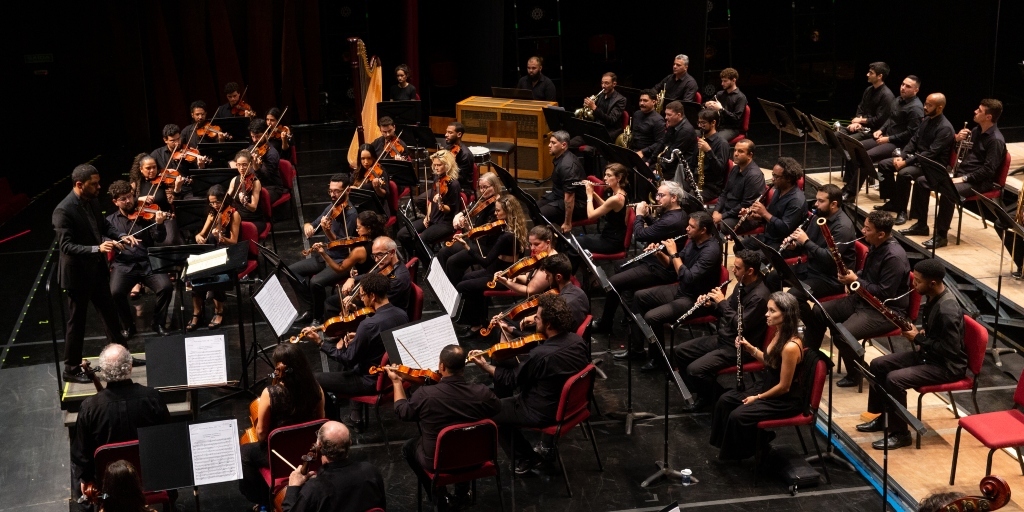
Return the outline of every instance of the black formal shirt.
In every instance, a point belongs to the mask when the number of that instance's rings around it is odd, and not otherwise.
[[[389,303],[402,310],[407,310],[409,303],[411,287],[411,276],[406,266],[399,261],[392,272],[388,277],[390,278],[389,289],[387,293]],[[365,276],[371,274],[359,274],[353,279],[358,284]]]
[[[104,390],[84,400],[81,405],[76,423],[75,433],[71,448],[71,458],[73,475],[83,481],[89,482],[96,481],[94,453],[97,448],[106,444],[138,439],[137,429],[145,427],[167,423],[170,417],[167,407],[159,391],[134,383],[130,380],[109,382]]]
[[[1005,161],[1006,149],[1006,142],[997,125],[993,125],[983,133],[977,125],[971,131],[973,146],[967,153],[957,171],[957,176],[964,178],[965,182],[969,183],[980,189],[987,189],[992,188],[994,182]]]
[[[288,485],[281,509],[286,512],[364,512],[373,508],[386,509],[386,495],[383,477],[374,465],[365,461],[356,462],[349,459],[339,461],[331,461],[321,467],[315,478],[308,479],[301,487]]]
[[[52,213],[52,224],[55,230],[60,253],[58,279],[61,287],[70,290],[88,288],[100,281],[106,287],[109,276],[105,254],[99,252],[99,246],[105,238],[115,240],[126,233],[117,231],[102,215],[97,199],[84,200],[72,191],[58,205]]]
[[[385,351],[383,343],[379,336],[382,332],[399,327],[409,322],[407,312],[389,303],[377,309],[373,315],[361,322],[357,328],[355,337],[348,347],[340,350],[336,347],[336,343],[325,341],[321,346],[321,350],[329,356],[342,364],[346,370],[356,370],[361,374],[365,384],[372,386],[377,382],[377,375],[369,375],[369,367],[379,365]]]
[[[682,77],[677,79],[674,74],[670,74],[664,78],[654,86],[654,90],[659,92],[665,87],[665,104],[673,100],[687,101],[692,102],[696,101],[696,94],[699,89],[695,79],[689,73],[684,73]]]
[[[183,147],[187,146],[196,147],[202,142],[216,142],[216,137],[211,137],[194,135],[194,133],[198,127],[196,123],[191,123],[181,130],[181,146]],[[202,124],[206,124],[205,120]]]
[[[681,122],[672,127],[666,126],[665,134],[662,143],[651,156],[652,160],[660,155],[666,159],[670,159],[674,150],[679,150],[691,169],[696,169],[696,132],[687,119],[683,118]],[[663,168],[664,179],[670,180],[674,179],[676,171],[676,164]]]
[[[149,226],[155,224],[155,220],[147,220],[140,218],[135,222],[126,217],[119,209],[107,216],[106,220],[119,232],[128,233],[130,228],[140,242],[137,246],[125,245],[123,250],[116,251],[112,265],[119,267],[126,267],[131,270],[147,273],[150,271],[150,265],[147,248],[152,247],[165,240],[167,236],[167,231],[164,224],[157,224],[150,228]]]
[[[715,313],[718,318],[718,339],[721,347],[734,347],[737,328],[738,294],[742,294],[743,304],[743,337],[750,343],[756,347],[762,347],[767,328],[766,318],[767,304],[771,292],[761,279],[755,283],[744,286],[740,293],[737,285],[729,299],[716,304]]]
[[[965,375],[968,363],[964,339],[964,312],[956,298],[947,288],[939,295],[928,300],[924,308],[923,317],[923,330],[912,341],[921,347],[920,354],[926,363],[946,368],[950,372],[958,376]]]
[[[749,206],[765,192],[766,188],[764,176],[761,170],[752,159],[749,164],[744,168],[734,165],[726,181],[726,185],[721,194],[715,210],[721,214],[723,218],[729,218],[738,217],[740,210]]]
[[[243,114],[237,115],[232,114],[232,108],[230,103],[226,103],[219,106],[214,115],[211,119],[229,118],[236,117],[247,117]]]
[[[595,103],[597,108],[593,112],[595,121],[603,125],[606,129],[609,135],[610,139],[614,140],[623,130],[622,123],[622,115],[625,109],[626,103],[626,98],[617,91],[613,90],[611,94],[600,93]]]
[[[344,220],[338,219],[331,222],[331,232],[339,239],[351,236],[357,236],[356,231],[356,220],[358,213],[355,208],[349,205],[344,212]],[[345,259],[350,252],[348,248],[340,247],[326,249],[326,254],[336,262],[340,262]],[[328,214],[334,204],[328,204],[320,215],[315,218],[311,224],[315,228],[319,226],[324,216]]]
[[[708,292],[713,288],[720,285],[720,273],[722,257],[721,246],[716,238],[710,237],[703,242],[698,244],[688,239],[680,253],[682,261],[677,273],[678,285],[677,298],[686,297],[694,300],[700,295]]]
[[[539,73],[537,82],[533,82],[528,75],[521,77],[516,86],[517,89],[531,90],[533,95],[533,100],[556,101],[556,92],[555,87],[552,81],[542,73]]]
[[[476,189],[473,180],[473,175],[474,157],[472,151],[462,142],[460,141],[455,144],[459,146],[459,150],[455,157],[457,166],[459,170],[459,176],[458,180],[461,185],[463,191],[470,192]],[[451,151],[455,145],[446,145],[446,149]]]
[[[507,389],[518,388],[519,392],[514,398],[518,404],[517,408],[523,412],[523,416],[536,423],[549,423],[555,420],[563,386],[568,378],[579,372],[590,363],[591,358],[587,344],[582,338],[574,333],[564,332],[548,338],[530,351],[528,360],[512,368],[496,367],[494,377],[495,382],[505,385]]]
[[[380,136],[370,143],[374,150],[374,154],[378,157],[385,159],[393,159],[389,153],[385,154],[381,157],[385,147],[388,143],[384,136]],[[405,156],[407,154],[404,152],[400,153],[397,153],[401,156]],[[399,141],[404,147],[407,145],[403,142]]]
[[[445,428],[452,425],[492,418],[500,411],[500,403],[493,391],[483,384],[467,382],[461,374],[443,377],[438,384],[419,387],[410,398],[395,401],[394,408],[396,416],[403,421],[418,422],[420,434],[417,450],[417,459],[425,469],[432,471],[438,433]]]
[[[635,241],[642,244],[658,243],[664,240],[671,239],[684,234],[687,224],[685,212],[682,209],[668,210],[661,215],[652,223],[648,224],[645,218],[638,216],[634,219],[633,236]]]
[[[890,115],[894,96],[891,90],[884,83],[878,87],[871,85],[867,87],[862,95],[862,99],[857,108],[856,117],[865,117],[867,120],[863,125],[877,131],[888,119]]]
[[[637,151],[641,151],[644,159],[648,159],[660,145],[663,142],[665,134],[665,122],[664,117],[655,110],[645,114],[642,110],[637,110],[633,115],[630,121],[631,133],[630,149]]]
[[[721,104],[722,108],[719,112],[721,121],[720,128],[741,130],[746,107],[748,102],[746,96],[737,87],[733,91],[727,92],[723,90],[719,90],[715,96],[715,100]]]
[[[263,186],[268,187],[274,187],[280,189],[284,188],[283,180],[279,169],[280,155],[276,149],[272,146],[268,145],[267,150],[263,158],[261,167],[255,171],[258,178]],[[252,151],[255,146],[251,145],[246,149]]]
[[[772,219],[766,223],[763,240],[767,245],[778,247],[782,240],[789,235],[807,219],[806,201],[804,191],[794,186],[780,197],[778,189],[775,190],[774,196],[767,206],[768,212],[772,215]]]
[[[172,155],[171,151],[164,145],[153,150],[149,155],[156,161],[158,168],[162,170],[167,168],[169,162],[171,161]],[[180,170],[184,170],[187,162],[183,162]]]
[[[924,118],[917,131],[903,148],[902,152],[908,165],[915,165],[918,155],[926,157],[940,164],[945,165],[949,162],[951,148],[954,142],[955,132],[952,125],[943,114],[932,118]]]
[[[810,278],[814,278],[839,285],[837,268],[821,229],[817,224],[817,217],[810,223],[805,231],[808,237],[807,241],[802,245],[807,257],[807,263],[797,270],[804,275]],[[852,221],[843,211],[839,210],[828,217],[826,223],[832,235],[838,250],[847,269],[855,271],[856,257],[855,244],[851,242],[857,238],[857,233]]]
[[[918,97],[914,96],[910,100],[906,100],[897,95],[893,100],[889,119],[880,127],[883,135],[889,137],[889,142],[897,147],[901,147],[906,144],[917,130],[924,115],[922,103]]]
[[[704,136],[712,151],[704,153],[704,187],[702,195],[706,202],[718,197],[721,193],[724,186],[729,169],[728,164],[731,153],[731,148],[727,140],[717,133]],[[696,177],[698,172],[696,164],[693,168]]]
[[[570,282],[565,285],[559,293],[569,307],[573,317],[574,322],[578,328],[590,312],[590,297],[581,289]]]
[[[417,100],[417,90],[413,84],[407,84],[407,86],[403,88],[396,84],[390,87],[390,97],[392,101],[412,101]]]
[[[910,264],[904,249],[894,237],[890,237],[878,247],[870,246],[863,270],[858,275],[858,280],[865,289],[880,301],[884,301],[904,294],[909,288],[909,283]],[[898,300],[894,300],[884,303],[891,309],[905,314],[909,304],[909,296],[905,296]],[[864,307],[871,308],[871,306],[861,299]]]
[[[551,200],[558,201],[564,200],[565,192],[573,192],[575,195],[574,199],[575,209],[586,209],[586,194],[583,185],[573,185],[573,183],[585,180],[586,174],[578,158],[567,150],[560,156],[553,159],[554,168],[552,175],[552,190],[545,196]],[[565,219],[547,219],[557,224]]]
[[[451,224],[456,214],[462,209],[461,190],[461,185],[459,181],[449,179],[446,188],[446,192],[441,198],[441,204],[448,207],[448,211],[444,211],[437,203],[433,203],[430,207],[431,209],[430,224],[435,224],[446,223]],[[428,192],[430,201],[439,192],[435,187],[431,187]]]

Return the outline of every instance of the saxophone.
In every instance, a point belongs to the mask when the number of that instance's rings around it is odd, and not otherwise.
[[[578,109],[574,113],[574,117],[579,119],[594,120],[593,110],[589,108],[584,105],[584,106]],[[589,97],[590,100],[596,102],[598,98],[601,94],[603,90],[598,93],[594,95]]]

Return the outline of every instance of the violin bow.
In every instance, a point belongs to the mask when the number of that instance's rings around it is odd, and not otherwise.
[[[418,361],[414,355],[404,344],[396,335],[395,340],[408,354],[413,361],[417,368],[424,368]]]
[[[344,189],[338,199],[333,202],[331,206],[327,210],[328,213],[342,201],[351,186],[350,185]],[[307,238],[307,240],[311,239],[321,227],[321,224],[318,224],[314,229],[313,233]],[[348,235],[347,226],[347,218],[345,224],[346,236]]]
[[[268,136],[272,129],[268,122],[267,127],[263,133],[260,138],[255,141],[253,145],[253,149],[249,151],[251,156],[255,160],[257,157],[256,152],[257,148],[264,144],[269,140]],[[286,114],[289,107],[285,107],[278,119],[278,125]],[[240,98],[240,102],[243,100]]]
[[[377,166],[383,157],[398,139],[404,132],[404,130],[398,134],[394,140],[387,143],[382,150],[380,155],[378,155],[376,160],[369,170],[366,175],[357,187],[357,188],[361,188],[362,186],[370,176],[372,174],[372,170]]]
[[[352,290],[347,297],[355,297],[359,290],[361,286],[362,282],[361,281],[355,285]],[[372,274],[380,265],[384,260],[382,257],[381,261],[375,263],[375,264],[367,273],[367,275]],[[339,289],[339,296],[340,294],[340,287]]]
[[[462,199],[463,207],[464,205],[465,218],[471,230],[475,228],[469,214],[469,210],[464,198]],[[480,251],[481,257],[486,257],[482,251],[482,247],[478,237],[475,241],[479,251]],[[475,203],[479,201],[479,199],[474,202]]]

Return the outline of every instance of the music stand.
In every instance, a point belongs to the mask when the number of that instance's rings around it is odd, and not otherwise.
[[[151,268],[153,273],[172,273],[179,274],[189,256],[209,251],[209,246],[201,245],[182,245],[180,246],[159,246],[147,248],[147,252]],[[185,331],[185,323],[184,282],[179,279],[175,281],[179,299],[179,322],[183,335]]]
[[[837,134],[827,122],[811,115],[811,119],[816,129],[812,136],[821,143],[829,147],[829,184],[832,180],[832,163],[833,151],[839,151],[841,154],[841,159],[845,169],[845,164],[850,158],[849,154],[838,138]]]
[[[417,100],[409,100],[405,101],[394,101],[378,102],[376,105],[378,119],[385,116],[391,117],[396,125],[416,125],[421,119],[421,101]]]
[[[191,176],[192,181],[191,188],[191,192],[194,197],[202,198],[205,205],[208,191],[213,185],[222,185],[226,190],[232,179],[239,176],[238,170],[225,167],[224,168],[206,169],[201,169],[193,170]],[[175,201],[174,206],[177,208],[179,201]]]
[[[800,127],[791,117],[791,113],[781,104],[769,101],[759,97],[758,100],[773,126],[775,126],[779,132],[778,138],[779,152],[779,157],[782,157],[782,133],[785,132],[800,137],[804,136],[803,130]]]
[[[422,261],[425,267],[434,257],[434,255],[427,244],[422,240],[419,233],[415,228],[411,220],[403,214],[396,214],[396,218],[401,222],[406,229],[414,238],[415,248],[418,255],[423,257]]]
[[[541,109],[549,128],[552,132],[560,130],[565,130],[565,120],[574,118],[573,117],[572,113],[567,111],[562,107],[546,106]]]
[[[632,180],[630,187],[634,190],[630,198],[635,201],[647,200],[645,192],[656,193],[661,179],[655,176],[645,161],[634,152],[626,148],[608,143],[589,135],[584,135],[585,141],[599,150],[608,161],[621,164],[633,170],[637,179]]]
[[[360,212],[367,210],[373,211],[378,214],[386,217],[384,206],[374,190],[370,190],[359,188],[349,188],[348,192],[349,198],[349,203]]]
[[[950,174],[946,170],[945,166],[929,158],[919,155],[915,155],[919,167],[922,171],[927,183],[928,188],[937,194],[936,202],[934,208],[934,218],[937,218],[938,211],[941,201],[945,199],[951,201],[956,209],[963,210],[963,200],[952,181]],[[935,257],[936,245],[933,232],[933,241],[931,251],[931,258]],[[958,231],[957,246],[960,243]]]
[[[582,136],[589,135],[607,144],[612,144],[614,141],[610,138],[606,127],[597,122],[576,118],[570,115],[563,118],[563,129],[568,132],[571,136]]]
[[[999,204],[972,188],[972,193],[979,199],[979,203],[995,217],[1005,227],[1001,237],[1003,248],[1006,248],[1006,237],[1009,231],[1012,231],[1011,236],[1024,238],[1024,228],[1011,217]],[[997,367],[1002,367],[1001,355],[1007,353],[1017,353],[1015,348],[1001,348],[997,347],[1000,312],[1001,290],[1002,286],[1004,253],[1001,249],[1000,254],[1000,267],[997,282],[997,293],[995,305],[992,348],[986,348],[986,352],[992,354]],[[982,218],[984,223],[984,214]]]
[[[678,100],[683,104],[684,116],[690,123],[692,127],[696,128],[698,125],[699,117],[699,113],[704,107],[700,103]]]
[[[803,146],[804,152],[802,165],[806,168],[807,145],[809,136],[812,137],[821,142],[821,135],[817,133],[817,129],[814,123],[809,116],[796,108],[792,106],[786,106],[790,111],[793,118],[798,124],[803,132],[804,143]]]
[[[625,413],[615,412],[609,412],[608,417],[623,420],[626,435],[631,435],[633,428],[633,423],[637,420],[648,419],[657,417],[653,412],[633,412],[632,385],[632,370],[633,362],[631,357],[627,357],[627,392],[626,409]],[[609,281],[608,290],[614,293],[615,299],[622,303],[628,323],[629,331],[627,339],[631,340],[635,329],[644,335],[646,339],[657,338],[650,327],[643,318],[634,314],[621,298],[620,294]],[[666,387],[668,382],[666,378]]]
[[[850,159],[855,165],[857,170],[856,175],[852,177],[857,187],[854,197],[854,208],[856,209],[858,203],[860,179],[862,175],[873,176],[881,183],[882,177],[875,168],[873,162],[863,144],[852,137],[846,134],[839,132],[833,132],[842,145]],[[844,181],[852,178],[844,175]],[[856,215],[851,215],[851,218],[856,218]]]
[[[403,160],[385,159],[381,159],[380,164],[386,171],[391,180],[400,188],[407,187],[418,187],[420,182],[417,176],[412,162]]]
[[[248,129],[246,127],[244,137],[240,138],[235,134],[235,141],[220,142],[210,141],[197,143],[197,150],[202,154],[212,159],[212,163],[221,167],[228,167],[228,162],[233,161],[236,154],[240,151],[246,150],[252,143],[250,142]]]
[[[491,92],[493,98],[512,99],[534,100],[532,90],[491,86]]]
[[[230,116],[230,117],[211,118],[210,122],[221,127],[222,131],[230,134],[233,138],[232,140],[236,141],[240,139],[248,141],[250,136],[249,127],[253,119],[245,116]]]

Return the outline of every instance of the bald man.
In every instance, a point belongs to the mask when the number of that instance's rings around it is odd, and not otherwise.
[[[283,511],[363,512],[375,508],[386,509],[384,482],[382,476],[375,466],[365,461],[355,462],[348,459],[351,442],[350,432],[344,424],[333,420],[325,423],[317,433],[316,447],[320,457],[321,467],[314,477],[297,469],[291,473],[282,507]]]
[[[920,166],[925,165],[918,157],[924,157],[943,165],[948,163],[955,132],[952,125],[943,114],[946,103],[946,97],[939,92],[928,95],[924,104],[924,117],[917,131],[902,149],[900,157],[889,158],[879,163],[879,172],[882,177],[881,186],[893,191],[891,195],[880,192],[884,196],[893,197],[890,201],[874,209],[898,213],[894,225],[906,224],[906,211],[910,196],[912,182],[925,174]],[[910,216],[926,222],[927,208],[926,202],[923,208],[917,207]]]

